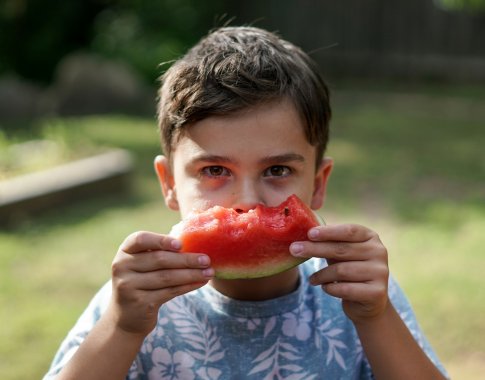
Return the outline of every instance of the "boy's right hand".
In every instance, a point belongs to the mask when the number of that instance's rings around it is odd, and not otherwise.
[[[180,241],[172,237],[149,232],[137,232],[128,236],[119,249],[112,264],[112,283],[113,293],[111,302],[107,312],[111,315],[117,327],[127,332],[145,336],[156,326],[159,308],[166,302],[175,297],[196,289],[206,284],[213,277],[214,272],[210,265],[210,258],[204,254],[186,253],[182,254],[178,252],[181,246]]]

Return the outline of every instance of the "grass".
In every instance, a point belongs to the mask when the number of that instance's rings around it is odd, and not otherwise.
[[[444,93],[431,90],[396,92],[374,88],[372,92],[337,88],[335,92],[333,130],[329,153],[337,163],[332,176],[323,213],[328,223],[351,221],[362,223],[378,231],[389,251],[391,269],[410,299],[426,334],[453,377],[466,380],[479,378],[485,369],[485,315],[483,270],[485,263],[483,253],[485,224],[483,134],[485,112],[479,104],[484,104],[485,92],[474,92],[471,97],[449,88]],[[4,126],[3,136],[21,141],[41,136],[45,128],[68,142],[81,138],[90,146],[119,146],[130,150],[135,154],[137,169],[132,196],[125,198],[94,199],[26,221],[12,230],[0,232],[0,379],[5,380],[41,378],[61,340],[80,314],[95,291],[109,278],[110,264],[118,246],[129,233],[140,229],[164,232],[177,220],[177,215],[164,207],[152,168],[153,157],[159,152],[158,137],[153,120],[113,116],[43,121],[21,131]]]

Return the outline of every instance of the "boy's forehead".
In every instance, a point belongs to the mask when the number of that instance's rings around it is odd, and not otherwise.
[[[184,128],[182,133],[187,137],[198,136],[198,137],[209,136],[216,133],[221,137],[225,135],[242,136],[255,139],[260,138],[263,134],[276,132],[277,134],[290,135],[305,133],[303,122],[294,104],[289,100],[284,98],[267,102],[264,102],[225,114],[215,115],[211,115],[194,123],[188,125]]]
[[[226,128],[237,127],[235,122],[242,118],[253,115],[259,115],[267,110],[271,110],[269,119],[281,118],[285,114],[291,114],[294,120],[293,127],[304,132],[305,136],[308,137],[308,127],[304,118],[300,113],[294,100],[285,94],[281,96],[263,99],[258,103],[249,105],[235,110],[231,110],[226,113],[209,114],[203,118],[193,122],[189,122],[178,127],[173,131],[170,139],[167,139],[170,143],[168,155],[172,156],[177,149],[182,138],[191,136],[194,127],[208,124],[208,121],[218,121],[223,122]],[[204,133],[210,133],[207,129]]]
[[[312,151],[316,148],[308,142],[301,118],[292,104],[286,101],[280,101],[247,108],[239,112],[221,116],[211,116],[187,126],[177,140],[174,150],[174,156],[186,162],[188,158],[201,157],[212,157],[214,162],[224,157],[234,159],[239,157],[251,160],[264,160],[264,157],[295,157],[299,155],[306,157],[302,152]]]
[[[259,123],[259,120],[264,119],[262,127],[263,128],[278,120],[291,118],[293,128],[300,130],[305,131],[304,122],[299,113],[293,101],[286,97],[268,100],[252,105],[222,114],[217,114],[209,115],[204,118],[188,124],[179,130],[179,137],[187,136],[191,134],[195,127],[199,127],[202,125],[208,125],[216,123],[220,123],[224,124],[225,128],[236,128],[240,125],[241,121],[246,120],[252,124]],[[207,129],[203,133],[211,133]]]

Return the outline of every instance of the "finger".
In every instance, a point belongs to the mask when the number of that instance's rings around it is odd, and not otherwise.
[[[301,242],[295,242],[290,245],[290,252],[293,256],[310,258],[308,257],[318,257],[330,260],[343,261],[351,261],[355,260],[360,261],[367,260],[374,256],[379,257],[385,254],[385,248],[380,244],[374,244],[374,242],[353,243],[345,242],[336,242],[332,241],[328,242],[317,242],[303,241]]]
[[[322,289],[328,294],[346,301],[365,303],[371,303],[376,300],[381,299],[387,296],[387,285],[378,282],[364,283],[338,282],[336,283],[329,283],[322,286]]]
[[[339,262],[318,271],[311,275],[309,279],[312,285],[319,285],[338,282],[367,282],[379,280],[387,282],[388,272],[388,267],[384,263],[374,262],[350,261],[352,262]]]
[[[206,281],[190,283],[172,287],[155,290],[139,290],[132,292],[128,295],[123,295],[123,302],[127,303],[128,302],[132,304],[137,310],[146,310],[150,312],[158,310],[161,305],[175,297],[189,292],[199,288],[207,284],[207,279]]]
[[[163,235],[145,231],[138,231],[128,236],[120,246],[120,250],[132,254],[142,252],[157,250],[179,250],[181,247],[180,241],[168,235]]]
[[[214,275],[214,271],[211,267],[204,269],[171,269],[148,272],[137,276],[132,285],[141,290],[158,290],[160,289],[177,287],[195,283],[204,283],[210,280]]]
[[[124,271],[128,270],[141,273],[154,271],[162,269],[176,269],[191,268],[195,269],[202,268],[208,268],[210,265],[210,257],[204,254],[184,253],[165,251],[152,251],[154,252],[149,252],[133,254],[121,254],[121,259],[113,261],[112,268],[114,276],[119,271]]]
[[[324,225],[315,227],[309,230],[308,234],[308,238],[313,241],[331,241],[354,242],[364,242],[376,237],[378,235],[373,231],[364,226],[356,224],[339,224],[337,225]]]
[[[207,280],[202,282],[196,282],[172,287],[158,290],[154,291],[147,292],[150,299],[154,301],[152,302],[162,304],[178,296],[188,293],[201,287],[207,284]]]

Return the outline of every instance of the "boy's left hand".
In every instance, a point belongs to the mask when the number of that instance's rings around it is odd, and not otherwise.
[[[294,256],[303,257],[317,257],[327,259],[329,265],[313,274],[310,278],[311,285],[320,285],[328,294],[343,299],[343,308],[348,317],[355,323],[367,321],[377,318],[383,314],[388,304],[388,281],[389,273],[386,249],[375,232],[363,226],[351,224],[315,226],[308,233],[309,241],[294,242],[290,247],[290,251]]]

